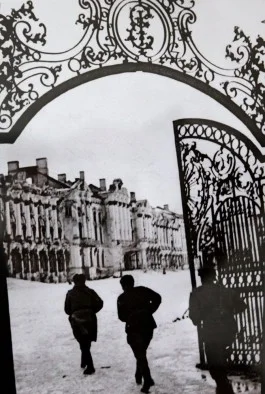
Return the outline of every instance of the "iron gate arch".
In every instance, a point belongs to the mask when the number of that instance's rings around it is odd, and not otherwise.
[[[104,76],[118,74],[122,72],[144,71],[166,76],[183,82],[205,93],[223,105],[245,124],[262,146],[265,146],[263,62],[265,42],[260,36],[252,41],[240,27],[234,26],[234,39],[226,47],[224,56],[230,59],[233,65],[225,68],[217,64],[202,53],[192,33],[192,27],[197,19],[194,0],[76,0],[79,5],[78,15],[73,17],[73,25],[80,25],[80,38],[71,48],[62,48],[57,52],[49,52],[46,46],[49,29],[45,20],[40,21],[35,12],[33,1],[22,1],[21,8],[14,9],[8,14],[0,14],[0,27],[2,34],[0,38],[0,72],[1,76],[0,87],[0,143],[13,143],[33,116],[45,105],[63,93],[81,84]]]
[[[189,262],[191,275],[192,286],[196,288],[196,264],[202,266],[206,265],[211,261],[215,262],[219,281],[225,285],[238,291],[247,304],[247,309],[241,316],[237,316],[238,333],[232,347],[232,352],[228,361],[234,367],[244,366],[261,367],[263,307],[263,292],[265,257],[265,216],[264,209],[265,173],[264,158],[254,144],[238,131],[221,123],[202,119],[184,119],[174,122],[175,137],[178,160]],[[204,353],[199,328],[198,332],[200,345],[201,361],[204,364]]]

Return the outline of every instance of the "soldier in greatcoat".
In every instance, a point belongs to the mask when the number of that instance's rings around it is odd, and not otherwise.
[[[69,319],[73,332],[74,337],[78,341],[81,351],[81,368],[85,368],[84,374],[89,375],[95,372],[93,361],[90,350],[92,341],[97,341],[97,319],[96,314],[103,308],[103,301],[94,290],[85,285],[86,277],[82,274],[76,274],[73,278],[74,285],[73,289],[67,292],[65,303],[65,313],[69,315]]]
[[[161,302],[161,296],[154,291],[146,287],[140,286],[134,287],[134,278],[130,275],[125,275],[121,278],[120,282],[124,292],[119,296],[117,302],[118,316],[121,321],[126,323],[125,330],[127,334],[127,341],[131,348],[136,359],[136,367],[135,378],[137,384],[142,384],[142,378],[144,382],[141,391],[144,393],[148,393],[151,386],[155,384],[151,376],[146,353],[153,336],[153,331],[157,326],[153,316],[153,314],[158,308]]]
[[[235,319],[235,315],[244,311],[246,307],[245,302],[240,297],[237,291],[227,288],[220,284],[215,283],[216,273],[213,267],[199,268],[199,274],[201,278],[202,285],[193,290],[190,295],[189,306],[189,315],[194,325],[202,327],[202,337],[205,347],[205,352],[210,373],[212,377],[216,382],[217,387],[216,394],[228,394],[233,393],[232,387],[227,377],[227,358],[237,332],[237,324]]]

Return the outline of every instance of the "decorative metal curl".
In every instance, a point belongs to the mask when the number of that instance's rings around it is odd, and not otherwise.
[[[83,30],[80,40],[70,49],[57,53],[50,53],[42,49],[46,43],[46,24],[38,21],[31,1],[27,1],[19,10],[12,10],[9,16],[0,15],[0,54],[2,55],[0,63],[0,128],[10,132],[25,111],[46,93],[72,78],[105,66],[127,63],[145,63],[162,66],[182,73],[202,82],[218,91],[246,114],[256,129],[265,134],[265,86],[260,77],[265,70],[264,62],[265,42],[260,36],[254,43],[236,26],[233,43],[227,46],[226,56],[235,63],[235,67],[228,69],[217,66],[203,56],[196,44],[191,29],[197,18],[193,9],[195,2],[191,0],[104,0],[79,0],[79,5],[82,10],[76,22]]]

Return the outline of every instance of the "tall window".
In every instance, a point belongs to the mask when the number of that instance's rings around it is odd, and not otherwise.
[[[104,252],[104,250],[102,250],[102,267],[105,267]]]
[[[72,205],[70,201],[66,201],[65,204],[65,216],[69,218],[72,217]]]
[[[97,250],[97,267],[100,267],[99,254],[99,250]]]
[[[58,236],[61,241],[62,238],[62,229],[60,224],[58,227]]]
[[[83,237],[83,232],[82,229],[83,231],[82,224],[82,223],[79,223],[79,236],[81,240]]]
[[[133,219],[131,219],[131,226],[132,240],[134,240],[134,235],[135,233],[133,225]]]
[[[169,230],[167,226],[166,226],[165,230],[166,236],[166,244],[168,244],[168,234]]]
[[[91,267],[93,267],[93,259],[92,248],[90,248],[90,257]]]
[[[93,219],[94,225],[95,239],[98,240],[97,227],[97,219],[96,210],[93,210]]]
[[[64,255],[62,250],[59,250],[57,253],[58,266],[59,272],[63,272],[64,270]]]
[[[100,211],[99,213],[99,224],[100,238],[100,242],[103,243],[102,228],[102,215]]]
[[[39,271],[38,260],[38,254],[36,250],[32,250],[30,253],[31,267],[31,272],[34,273]]]

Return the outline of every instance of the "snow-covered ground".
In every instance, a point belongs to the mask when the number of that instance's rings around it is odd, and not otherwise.
[[[123,324],[117,319],[116,300],[121,291],[119,279],[110,278],[86,283],[104,299],[104,307],[98,315],[98,341],[92,344],[92,353],[97,374],[90,376],[84,376],[80,367],[80,351],[77,343],[74,339],[67,317],[64,313],[64,301],[66,292],[72,287],[68,284],[48,284],[8,279],[9,297],[17,390],[18,394],[75,394],[102,393],[131,394],[140,392],[140,387],[134,384],[135,361],[131,350],[127,344]],[[149,286],[162,295],[162,303],[155,315],[158,327],[155,331],[148,353],[150,367],[156,384],[151,392],[155,394],[183,394],[198,393],[215,394],[215,384],[207,372],[197,370],[194,365],[199,361],[196,329],[188,318],[176,323],[172,322],[176,317],[182,315],[187,308],[190,289],[189,271],[169,272],[165,275],[160,272],[149,272],[133,271],[136,284]],[[243,392],[260,393],[260,387],[253,388],[244,380],[239,386],[240,377],[233,381],[235,392]]]

